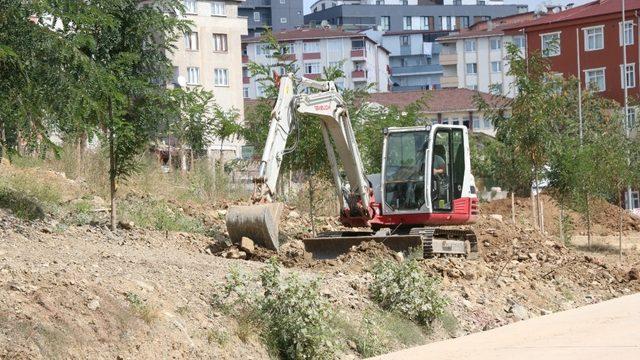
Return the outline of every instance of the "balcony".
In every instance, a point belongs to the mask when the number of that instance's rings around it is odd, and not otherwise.
[[[458,86],[458,77],[456,76],[442,76],[441,79],[440,83],[442,88],[457,88]]]
[[[296,61],[296,55],[294,54],[283,54],[280,58],[280,60],[285,61]]]
[[[352,49],[351,52],[351,56],[352,60],[364,60],[366,57],[366,52],[364,48],[360,48],[358,49]]]
[[[243,79],[243,84],[250,84],[250,82],[251,78],[246,76],[244,76]]]
[[[450,54],[452,53],[441,53],[439,57],[439,61],[441,65],[456,65],[458,62],[458,58],[456,53]]]
[[[320,78],[321,74],[304,74],[304,77],[309,79],[316,80]]]
[[[244,63],[248,63],[249,61],[249,57],[247,55],[243,55],[242,57],[242,61],[243,65]]]
[[[366,79],[366,71],[364,70],[354,70],[356,71],[352,71],[352,78],[354,81],[360,79]]]
[[[405,76],[420,75],[437,74],[441,74],[443,70],[441,66],[436,64],[426,64],[424,65],[411,66],[397,67],[393,67],[392,70],[391,75],[395,77],[396,76]]]
[[[317,52],[313,52],[315,53],[303,53],[303,60],[308,60],[321,59],[321,53]]]

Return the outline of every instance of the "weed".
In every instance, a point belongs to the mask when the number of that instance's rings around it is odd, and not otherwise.
[[[336,333],[330,324],[331,310],[328,301],[319,293],[319,283],[315,281],[304,281],[295,273],[285,277],[281,277],[279,264],[273,259],[263,269],[260,274],[260,290],[249,289],[249,279],[233,269],[227,277],[227,281],[213,300],[213,305],[219,308],[225,308],[236,317],[238,324],[237,334],[244,342],[254,331],[261,331],[262,338],[270,349],[271,353],[285,359],[333,359],[336,351],[335,343]]]
[[[420,268],[415,260],[400,263],[386,260],[376,264],[373,269],[373,281],[370,286],[371,296],[383,309],[400,314],[422,325],[430,325],[432,321],[443,315],[447,302],[445,298],[440,295],[436,288],[438,283],[437,279],[430,277]]]
[[[207,333],[207,340],[209,344],[217,343],[220,347],[225,347],[228,342],[229,342],[230,338],[229,334],[225,331],[221,329],[210,329]]]
[[[197,233],[202,233],[205,231],[204,226],[201,220],[190,217],[178,209],[173,208],[165,201],[146,198],[140,199],[130,197],[119,203],[119,211],[122,217],[133,222],[138,226],[145,228],[149,228],[161,231],[177,231]]]
[[[130,292],[125,293],[126,300],[130,303],[136,314],[139,317],[149,325],[156,321],[159,317],[159,313],[157,309],[151,306],[145,301],[140,298],[137,294]]]
[[[383,343],[379,335],[378,324],[372,313],[366,312],[363,317],[362,323],[357,336],[355,339],[356,349],[358,353],[367,358],[385,353],[387,349]]]
[[[460,325],[458,319],[451,313],[447,311],[443,313],[443,314],[439,319],[440,324],[441,324],[443,329],[446,331],[449,336],[455,336],[457,331],[458,331]]]

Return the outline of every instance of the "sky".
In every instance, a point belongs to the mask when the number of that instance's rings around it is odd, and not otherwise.
[[[542,3],[550,3],[556,5],[565,5],[568,3],[573,3],[576,5],[582,4],[593,0],[504,0],[504,4],[525,4],[529,6],[529,10],[534,10],[536,6]],[[314,3],[317,0],[304,0],[304,14],[311,12],[309,10],[310,5]]]

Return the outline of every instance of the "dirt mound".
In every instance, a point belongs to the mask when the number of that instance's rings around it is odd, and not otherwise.
[[[630,214],[620,207],[599,199],[591,200],[591,230],[594,235],[610,235],[618,232],[620,215],[622,215],[623,231],[640,231],[640,219]],[[585,217],[576,211],[567,208],[563,210],[558,202],[548,194],[541,194],[540,198],[545,222],[545,229],[550,235],[560,235],[560,220],[562,211],[570,224],[565,223],[564,230],[579,234],[586,234],[587,225]],[[517,224],[533,227],[534,222],[531,198],[515,197],[515,216]],[[480,213],[486,215],[497,214],[502,216],[505,221],[511,221],[511,199],[509,198],[480,204]]]

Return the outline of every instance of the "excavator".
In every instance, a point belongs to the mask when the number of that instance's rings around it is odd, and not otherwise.
[[[366,175],[345,102],[333,81],[318,81],[288,73],[277,79],[278,98],[272,111],[269,130],[257,175],[254,179],[253,205],[233,206],[227,210],[226,221],[227,229],[232,242],[237,243],[244,237],[250,238],[257,244],[277,251],[280,245],[278,227],[284,204],[276,201],[276,185],[283,158],[294,150],[287,148],[287,139],[294,134],[298,114],[312,114],[319,120],[340,207],[339,219],[341,224],[354,230],[319,233],[316,238],[303,239],[305,250],[317,259],[334,258],[367,240],[382,243],[392,250],[419,257],[450,256],[478,257],[477,237],[473,231],[460,226],[475,222],[478,215],[478,202],[474,178],[470,170],[470,153],[467,128],[463,126],[438,124],[407,127],[390,127],[383,130],[384,136],[381,173]]]

